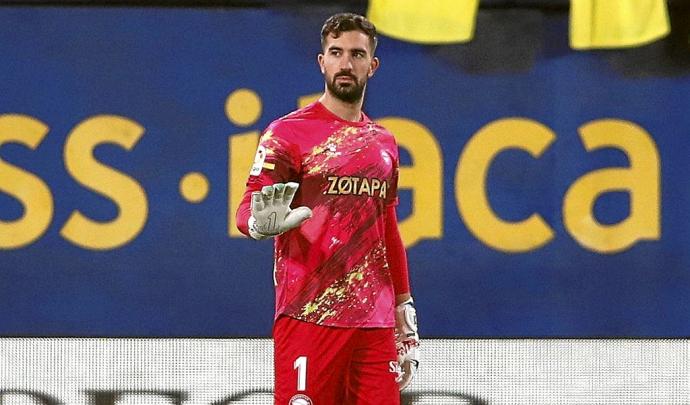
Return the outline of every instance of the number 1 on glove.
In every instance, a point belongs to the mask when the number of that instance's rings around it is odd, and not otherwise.
[[[263,187],[261,192],[253,192],[251,199],[251,216],[248,223],[250,236],[254,239],[259,240],[264,239],[278,235],[301,225],[304,221],[312,216],[312,211],[307,207],[299,207],[291,210],[290,205],[299,186],[299,183],[289,182],[287,183],[278,183]]]

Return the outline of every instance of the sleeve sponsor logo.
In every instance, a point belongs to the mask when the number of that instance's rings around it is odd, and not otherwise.
[[[267,151],[265,147],[261,145],[258,146],[255,157],[254,162],[250,171],[250,176],[258,176],[263,168],[272,169],[274,168],[274,165],[265,162]],[[264,167],[269,166],[271,167]]]

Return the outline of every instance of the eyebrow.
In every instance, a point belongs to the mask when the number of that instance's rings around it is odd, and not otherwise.
[[[334,50],[339,51],[343,51],[344,49],[338,46],[332,45],[328,47],[327,51],[331,51]],[[351,51],[354,52],[361,52],[365,54],[368,54],[367,50],[363,48],[352,48]]]

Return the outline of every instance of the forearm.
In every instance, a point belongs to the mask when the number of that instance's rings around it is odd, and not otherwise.
[[[249,236],[249,229],[248,222],[251,215],[251,196],[252,190],[247,189],[244,194],[240,204],[236,213],[236,225],[239,231],[243,233],[244,235]]]
[[[396,295],[396,304],[406,301],[411,295],[406,252],[398,229],[395,206],[389,206],[386,210],[385,233],[386,253],[395,295]]]

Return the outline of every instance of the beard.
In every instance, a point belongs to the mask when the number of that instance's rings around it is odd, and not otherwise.
[[[340,73],[340,74],[334,76],[332,80],[326,82],[328,90],[337,98],[346,103],[355,103],[361,100],[366,84],[366,78],[360,82],[354,75]],[[336,79],[342,76],[346,76],[352,78],[352,83],[348,83],[344,85],[336,83]]]

